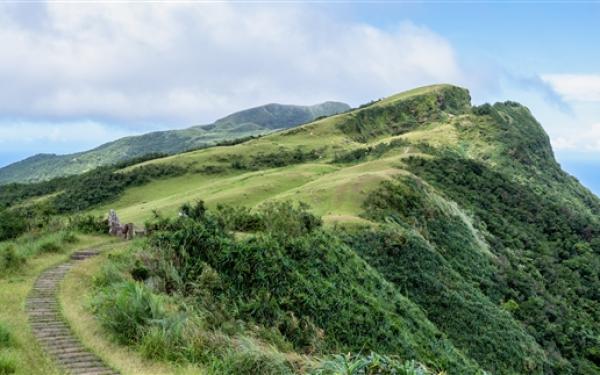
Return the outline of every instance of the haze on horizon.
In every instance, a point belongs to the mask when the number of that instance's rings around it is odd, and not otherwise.
[[[304,4],[298,3],[158,3],[144,4],[106,3],[44,3],[0,3],[0,111],[0,167],[37,153],[67,153],[85,150],[123,136],[208,123],[231,112],[271,102],[309,104],[330,100],[344,101],[353,106],[418,86],[443,82],[468,87],[475,103],[515,100],[529,107],[550,136],[557,157],[565,168],[600,196],[600,75],[600,49],[599,4],[516,3],[448,4],[416,3],[373,4],[357,3]]]

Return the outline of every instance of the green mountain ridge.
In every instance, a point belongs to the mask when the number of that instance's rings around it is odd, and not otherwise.
[[[105,144],[91,150],[67,155],[39,154],[4,167],[0,169],[0,184],[15,182],[35,182],[88,171],[100,166],[113,164],[141,157],[148,154],[172,154],[210,145],[223,141],[259,135],[299,125],[313,120],[318,117],[332,115],[346,111],[351,108],[346,104],[338,102],[324,102],[324,103],[308,106],[269,104],[237,112],[216,121],[212,124],[195,126],[185,129],[153,132],[137,136],[125,137]]]
[[[38,184],[0,186],[0,205],[25,215],[41,208],[54,214],[86,214],[103,217],[114,208],[124,222],[146,223],[153,231],[151,238],[112,258],[98,277],[94,311],[109,336],[151,358],[188,362],[214,369],[212,373],[306,373],[323,361],[346,361],[332,355],[348,352],[360,359],[372,351],[377,355],[421,362],[433,373],[461,374],[600,374],[600,200],[556,163],[547,134],[526,107],[512,101],[472,107],[468,90],[450,85],[435,85],[408,91],[341,114],[229,146],[216,146]],[[135,309],[138,301],[163,302],[168,309]],[[134,326],[128,318],[136,313],[142,316]],[[257,358],[247,359],[249,346]],[[317,374],[352,373],[322,371]]]

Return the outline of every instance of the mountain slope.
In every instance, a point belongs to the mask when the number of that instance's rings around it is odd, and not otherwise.
[[[218,221],[173,219],[159,233],[160,246],[140,248],[125,261],[123,278],[135,271],[136,261],[146,261],[153,278],[164,274],[154,264],[182,264],[179,259],[163,259],[165,248],[179,249],[191,267],[175,269],[194,286],[177,291],[191,298],[199,298],[194,288],[203,278],[193,273],[208,267],[220,282],[214,296],[236,313],[231,319],[281,335],[284,345],[269,335],[264,344],[315,355],[362,350],[414,359],[450,374],[477,373],[480,369],[495,374],[600,374],[600,200],[561,169],[554,158],[548,137],[527,108],[514,102],[472,107],[467,89],[440,84],[399,94],[362,108],[232,146],[213,147],[152,160],[103,174],[115,185],[101,184],[93,175],[42,189],[41,185],[14,187],[5,203],[24,205],[67,201],[71,206],[55,206],[68,213],[85,208],[89,214],[102,215],[114,207],[124,222],[141,223],[153,217],[155,209],[164,216],[177,216],[182,204],[202,199]],[[304,234],[286,230],[279,238],[264,228],[279,223],[310,222],[308,214],[282,209],[285,220],[269,220],[270,204],[287,201],[306,202],[327,225]],[[240,239],[214,228],[234,217],[230,230],[247,233]],[[324,346],[311,347],[309,352],[299,343],[315,339]],[[247,207],[253,210],[218,208],[223,204]],[[115,191],[107,194],[98,185]]]
[[[92,150],[68,155],[39,154],[0,169],[0,184],[15,182],[35,182],[66,175],[82,173],[99,166],[108,165],[141,157],[150,154],[172,154],[214,144],[218,142],[268,133],[272,131],[296,126],[322,116],[327,116],[349,110],[349,105],[337,102],[326,102],[310,106],[270,104],[237,112],[220,119],[209,125],[196,126],[180,130],[154,132],[138,136],[126,137],[100,146]]]

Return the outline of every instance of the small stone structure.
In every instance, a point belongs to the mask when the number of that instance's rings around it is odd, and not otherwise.
[[[115,236],[120,234],[121,232],[121,227],[120,222],[118,218],[114,209],[110,209],[108,216],[109,234]]]
[[[144,235],[146,230],[136,230],[133,223],[128,223],[121,226],[120,221],[114,209],[110,209],[108,216],[109,234],[115,236],[119,236],[127,240],[131,240],[135,236]]]

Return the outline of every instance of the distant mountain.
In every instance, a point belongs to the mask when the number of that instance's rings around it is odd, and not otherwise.
[[[209,125],[194,126],[186,129],[155,132],[142,135],[122,138],[91,150],[67,155],[39,154],[7,166],[0,169],[0,184],[15,182],[34,182],[46,180],[61,176],[83,173],[99,166],[108,165],[129,160],[153,153],[172,154],[200,147],[212,145],[218,142],[267,133],[296,126],[313,120],[319,117],[341,113],[351,109],[347,104],[338,102],[324,102],[324,103],[308,106],[269,104],[237,112],[220,119]]]

